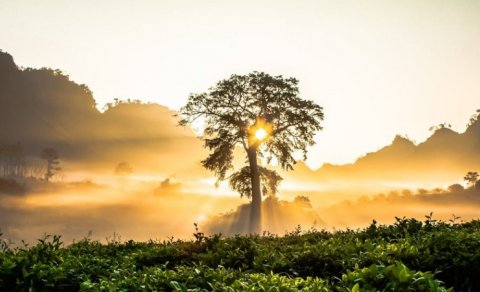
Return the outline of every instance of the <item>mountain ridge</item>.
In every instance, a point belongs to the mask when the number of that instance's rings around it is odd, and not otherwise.
[[[191,160],[197,162],[204,156],[204,150],[192,130],[177,127],[175,112],[162,105],[154,104],[145,104],[138,101],[117,101],[108,105],[103,113],[98,110],[92,93],[87,86],[77,84],[59,70],[46,69],[18,68],[12,56],[0,50],[0,142],[7,143],[21,142],[29,155],[37,155],[43,147],[53,147],[59,149],[64,158],[74,160],[93,160],[97,163],[104,162],[111,165],[116,161],[130,160],[135,161],[140,160],[151,165],[150,157],[176,153],[182,157],[186,154],[178,152],[183,149],[188,153]],[[326,163],[317,170],[312,170],[302,162],[297,163],[295,172],[286,174],[287,177],[317,181],[334,180],[393,180],[451,178],[469,170],[480,169],[480,128],[479,111],[471,119],[468,127],[462,134],[447,128],[444,124],[437,127],[430,137],[417,145],[407,138],[396,135],[391,143],[375,151],[367,153],[349,164],[338,165]],[[156,164],[176,163],[175,159],[164,156],[164,159],[157,160]]]
[[[367,179],[382,180],[407,180],[412,178],[421,179],[444,179],[461,178],[464,172],[480,169],[480,125],[479,112],[472,117],[471,122],[463,133],[456,132],[446,127],[439,127],[423,142],[416,144],[407,138],[396,135],[392,142],[376,151],[370,152],[356,159],[353,163],[341,164],[334,164],[326,163],[316,170],[306,170],[301,161],[295,169],[310,179],[316,179],[321,182],[332,180],[363,180]]]
[[[162,168],[162,165],[170,165],[173,172],[176,164],[182,169],[189,166],[175,158],[178,154],[194,158],[201,157],[202,148],[194,133],[189,129],[178,127],[175,112],[164,106],[157,104],[146,104],[135,100],[119,101],[109,104],[103,113],[98,110],[92,93],[86,85],[76,83],[59,70],[44,68],[37,69],[29,68],[19,68],[10,54],[0,51],[0,148],[20,143],[21,149],[26,156],[38,158],[43,148],[53,148],[57,150],[62,160],[66,162],[81,164],[89,169],[99,166],[113,169],[116,164],[123,161],[133,164],[134,168],[148,170]]]

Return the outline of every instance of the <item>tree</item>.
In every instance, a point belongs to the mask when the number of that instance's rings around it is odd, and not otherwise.
[[[307,196],[299,195],[294,198],[293,203],[303,207],[304,208],[312,208],[312,205],[309,197]]]
[[[47,182],[61,169],[59,166],[60,162],[59,160],[59,156],[56,150],[52,148],[44,148],[41,154],[41,158],[47,161],[47,167],[45,175],[45,179]]]
[[[199,120],[204,122],[204,129],[201,137],[204,142],[204,146],[210,150],[210,155],[201,163],[205,168],[213,172],[219,181],[229,179],[231,187],[242,195],[251,198],[250,226],[250,233],[261,233],[261,200],[262,192],[274,192],[281,178],[273,171],[259,166],[258,158],[265,158],[268,165],[274,158],[283,170],[291,170],[296,162],[294,156],[298,151],[306,159],[307,147],[314,144],[314,134],[322,128],[320,123],[323,119],[323,109],[312,101],[299,98],[298,80],[294,78],[284,78],[280,76],[273,76],[260,72],[254,72],[247,75],[233,75],[228,79],[220,81],[207,92],[198,94],[191,94],[185,106],[180,109],[179,113],[180,117],[179,125],[185,126]],[[232,174],[234,150],[237,146],[243,148],[246,158],[246,166]]]
[[[479,177],[479,174],[476,172],[468,172],[464,179],[472,188],[476,186],[475,185]]]
[[[469,127],[476,123],[479,120],[480,116],[480,109],[477,109],[475,114],[472,115],[470,119],[468,125],[467,123],[467,127]]]
[[[18,143],[9,145],[0,145],[0,176],[7,177],[25,177],[26,169],[26,161],[22,145],[19,141]]]
[[[115,168],[115,174],[119,176],[127,176],[133,173],[133,168],[129,163],[125,162],[119,162]]]
[[[442,123],[441,123],[437,125],[431,126],[429,129],[429,131],[435,132],[439,130],[446,129],[451,129],[452,125],[451,124],[447,124],[446,122]]]
[[[447,190],[451,193],[456,193],[463,192],[465,190],[463,186],[462,185],[457,183],[458,184],[453,184],[448,187]]]

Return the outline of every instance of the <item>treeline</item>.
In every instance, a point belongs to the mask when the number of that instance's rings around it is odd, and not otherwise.
[[[26,158],[23,152],[23,149],[20,143],[18,143],[11,145],[4,145],[0,144],[0,176],[5,177],[25,177],[27,172],[27,167]]]
[[[43,154],[46,149],[39,153],[39,157],[27,156],[25,153],[21,143],[17,142],[12,144],[6,143],[0,143],[0,178],[22,178],[45,179],[50,178],[52,176],[52,169],[49,170],[49,161],[48,157],[44,157]],[[58,156],[57,154],[56,159],[58,165]]]

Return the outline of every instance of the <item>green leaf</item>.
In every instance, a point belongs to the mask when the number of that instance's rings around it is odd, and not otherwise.
[[[405,268],[403,269],[399,272],[398,278],[399,276],[399,281],[402,283],[407,281],[409,277],[409,275],[406,269]]]
[[[351,292],[358,292],[360,291],[360,287],[359,283],[357,283],[352,287]]]

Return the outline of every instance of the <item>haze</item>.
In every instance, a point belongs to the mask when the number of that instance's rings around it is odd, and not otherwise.
[[[85,236],[91,231],[96,240],[118,233],[125,239],[144,240],[171,237],[190,238],[195,221],[205,233],[244,234],[249,200],[232,191],[224,181],[216,188],[214,174],[204,169],[200,162],[209,154],[195,134],[197,129],[178,126],[178,111],[191,93],[201,93],[232,74],[246,74],[255,70],[299,79],[300,97],[313,100],[324,108],[323,130],[318,133],[305,161],[298,161],[293,171],[286,172],[273,165],[283,178],[278,195],[263,198],[263,219],[265,231],[281,234],[296,227],[335,229],[367,226],[374,218],[381,223],[393,222],[396,217],[410,216],[421,219],[433,210],[435,219],[449,220],[454,214],[468,220],[480,217],[480,183],[469,183],[463,179],[467,172],[480,172],[480,39],[480,1],[194,1],[0,1],[0,227],[5,236],[17,243],[24,239],[31,242],[45,233],[62,234],[67,242]],[[46,147],[58,152],[60,169],[46,182],[46,161],[41,154]],[[245,156],[234,150],[234,166],[243,166]],[[257,133],[260,140],[270,137],[267,131]]]
[[[323,162],[338,163],[353,162],[357,157],[389,143],[398,132],[420,143],[429,135],[428,127],[447,121],[458,131],[465,130],[465,120],[478,105],[480,89],[477,85],[480,77],[480,2],[460,0],[456,1],[170,1],[40,1],[0,1],[0,42],[2,49],[14,55],[20,66],[61,68],[77,82],[86,84],[92,89],[99,108],[116,98],[132,98],[155,102],[178,110],[191,92],[202,92],[217,81],[233,73],[245,73],[256,70],[296,77],[301,81],[302,95],[319,102],[326,110],[325,130],[317,136],[318,144],[311,150],[307,163],[317,169]]]

